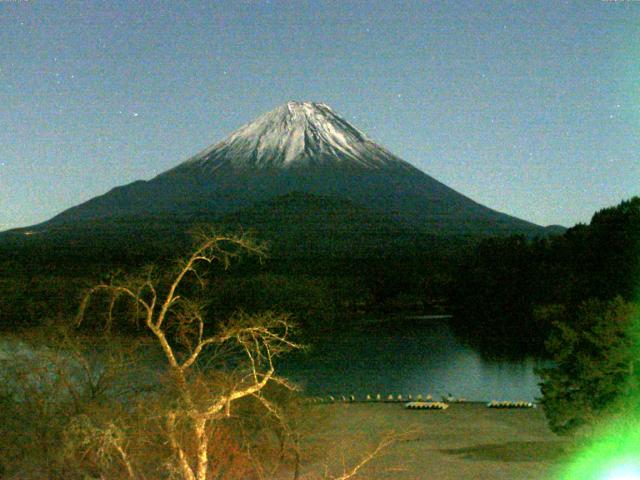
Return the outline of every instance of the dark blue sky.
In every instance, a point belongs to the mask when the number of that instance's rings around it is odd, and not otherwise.
[[[587,222],[594,211],[640,192],[640,1],[417,1],[413,2],[297,1],[90,1],[0,0],[0,229],[36,223],[118,185],[149,178],[173,166],[257,116],[289,100],[322,101],[388,149],[449,186],[490,207],[541,224]]]

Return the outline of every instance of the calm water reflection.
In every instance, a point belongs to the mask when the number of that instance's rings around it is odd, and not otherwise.
[[[311,395],[339,395],[394,394],[413,395],[430,393],[437,399],[448,393],[471,400],[535,400],[540,394],[538,383],[540,379],[532,372],[538,364],[536,360],[530,359],[519,361],[490,361],[482,358],[479,354],[456,339],[446,320],[429,320],[419,325],[407,322],[360,325],[351,331],[338,334],[317,336],[310,340],[311,350],[305,353],[296,353],[282,360],[278,368],[281,373],[305,387],[306,392]]]

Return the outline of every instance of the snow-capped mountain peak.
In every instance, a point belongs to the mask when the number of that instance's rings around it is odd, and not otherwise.
[[[223,141],[209,147],[175,168],[171,172],[190,170],[214,171],[223,166],[229,166],[237,168],[277,168],[281,169],[298,168],[312,165],[335,166],[344,166],[356,168],[377,169],[394,167],[411,168],[408,164],[373,142],[366,135],[339,116],[327,105],[323,103],[289,101],[239,128]]]
[[[287,102],[238,129],[227,138],[173,168],[147,181],[138,181],[119,187],[63,212],[45,223],[28,229],[29,233],[58,225],[78,225],[80,235],[98,225],[109,225],[128,233],[127,225],[143,225],[141,232],[153,231],[163,236],[176,225],[184,226],[193,222],[230,221],[228,215],[248,215],[239,225],[259,226],[266,208],[267,216],[288,223],[319,209],[325,213],[308,219],[308,224],[328,222],[323,234],[330,244],[344,233],[351,231],[351,227],[341,223],[331,226],[334,218],[346,218],[361,223],[361,229],[388,246],[395,245],[395,240],[382,225],[387,221],[418,227],[416,231],[439,235],[487,235],[519,233],[545,235],[543,228],[492,210],[475,202],[400,159],[376,144],[323,103]],[[369,212],[359,220],[351,215],[353,208]],[[280,201],[288,194],[296,194],[294,203]],[[334,216],[343,207],[344,215]],[[310,238],[305,233],[296,238]],[[364,218],[379,219],[371,223]]]

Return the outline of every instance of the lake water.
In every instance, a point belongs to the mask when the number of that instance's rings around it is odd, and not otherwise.
[[[369,394],[413,396],[431,394],[435,400],[449,393],[458,398],[477,401],[500,400],[519,400],[534,401],[540,396],[539,381],[533,370],[540,363],[533,359],[518,361],[492,361],[483,359],[479,353],[461,343],[454,335],[446,319],[424,319],[419,323],[406,321],[362,324],[348,331],[317,336],[310,340],[311,348],[308,352],[297,352],[280,361],[278,368],[281,374],[303,386],[307,394],[320,396],[337,395],[364,397]]]
[[[311,348],[307,351],[294,353],[278,361],[276,366],[279,374],[301,385],[308,396],[355,396],[362,399],[368,394],[374,396],[379,393],[384,399],[389,395],[431,395],[438,400],[447,394],[473,401],[508,400],[534,401],[540,396],[539,381],[533,369],[541,363],[533,359],[518,361],[499,360],[495,361],[487,360],[471,348],[462,344],[456,337],[446,319],[424,318],[418,322],[399,319],[382,322],[374,320],[364,322],[339,332],[325,333],[308,338],[306,342]],[[20,342],[0,338],[0,362],[18,353],[31,357],[36,354]],[[154,365],[165,364],[159,351],[149,363],[145,379],[152,384],[159,371]]]

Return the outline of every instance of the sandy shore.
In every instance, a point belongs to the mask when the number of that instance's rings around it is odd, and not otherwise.
[[[494,480],[552,479],[554,470],[562,460],[566,441],[549,431],[542,409],[519,409],[507,410],[489,409],[483,404],[453,404],[445,411],[406,410],[402,404],[328,404],[311,406],[305,445],[303,478],[321,478],[321,472],[326,469],[334,474],[355,463],[363,454],[374,449],[379,440],[393,431],[402,437],[362,470],[361,478],[367,479]]]

